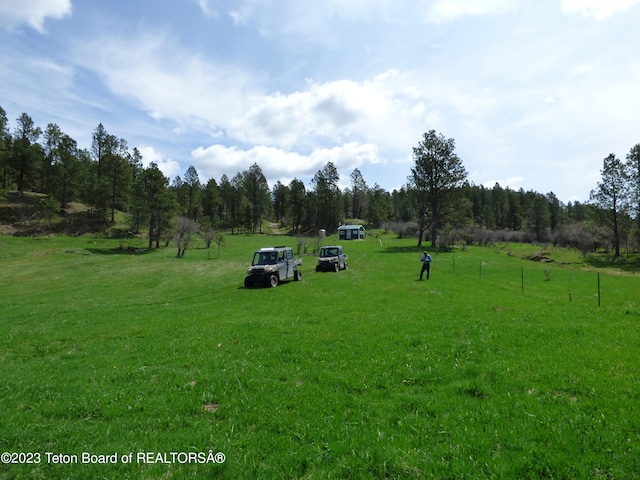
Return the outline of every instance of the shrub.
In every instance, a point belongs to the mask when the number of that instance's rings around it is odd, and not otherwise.
[[[382,225],[385,231],[391,231],[395,233],[400,239],[405,238],[410,238],[415,237],[418,233],[418,226],[416,222],[386,222]]]

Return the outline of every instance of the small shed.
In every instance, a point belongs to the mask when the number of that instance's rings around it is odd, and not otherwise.
[[[361,225],[343,225],[338,228],[339,240],[350,240],[365,239],[365,228]]]

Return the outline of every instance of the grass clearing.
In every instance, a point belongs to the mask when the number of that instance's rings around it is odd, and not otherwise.
[[[640,467],[640,380],[638,372],[640,297],[637,275],[630,270],[600,273],[601,307],[598,303],[597,271],[565,251],[549,251],[563,260],[544,264],[522,260],[518,246],[475,248],[435,255],[431,280],[419,282],[419,253],[412,242],[386,238],[344,243],[350,269],[339,273],[315,273],[315,256],[303,256],[303,282],[288,282],[274,289],[243,289],[243,279],[254,248],[276,244],[296,245],[293,237],[229,236],[219,259],[198,247],[177,260],[173,248],[137,254],[117,241],[80,237],[22,238],[0,237],[0,310],[2,314],[0,405],[5,413],[0,424],[0,451],[41,453],[40,464],[0,464],[0,478],[638,478]],[[224,452],[225,463],[141,462],[138,453],[207,452]],[[75,455],[120,455],[116,464],[54,463],[44,453]],[[121,461],[130,452],[133,462]]]

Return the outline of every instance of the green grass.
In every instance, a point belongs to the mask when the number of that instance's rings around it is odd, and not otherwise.
[[[0,310],[2,319],[0,397],[0,451],[41,453],[40,464],[0,465],[0,478],[248,478],[640,478],[640,381],[637,364],[640,351],[640,286],[633,269],[597,269],[572,251],[547,249],[553,264],[521,260],[531,246],[474,247],[436,256],[431,280],[419,282],[419,252],[411,242],[386,238],[342,243],[349,256],[349,270],[337,273],[314,273],[315,256],[303,256],[303,282],[288,282],[275,289],[243,289],[243,279],[254,248],[277,244],[296,245],[291,237],[229,236],[219,258],[197,245],[179,260],[173,248],[137,254],[118,241],[79,237],[24,238],[0,237]],[[137,463],[137,452],[210,452],[224,452],[225,463]],[[44,453],[60,454],[133,455],[132,464],[53,464]],[[600,274],[600,308],[598,304],[598,270]]]

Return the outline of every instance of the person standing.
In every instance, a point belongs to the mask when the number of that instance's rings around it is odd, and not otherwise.
[[[432,260],[432,257],[427,253],[429,252],[425,251],[421,257],[422,267],[420,274],[420,281],[421,279],[422,281],[424,272],[426,271],[426,275],[427,281],[430,277],[430,264]]]

